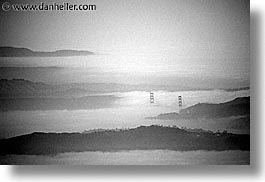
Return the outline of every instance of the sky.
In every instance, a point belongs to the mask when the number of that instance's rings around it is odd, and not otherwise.
[[[210,78],[211,76],[222,79],[236,79],[248,85],[249,79],[249,0],[135,0],[131,1],[125,0],[102,0],[98,1],[71,1],[79,4],[83,3],[96,4],[97,11],[79,12],[59,11],[41,12],[8,12],[0,11],[0,46],[26,47],[36,51],[52,51],[60,49],[73,49],[93,51],[100,54],[116,55],[109,64],[105,62],[109,72],[121,73],[128,72],[131,76],[135,71],[139,75],[145,76],[152,75],[147,73],[152,70],[158,73],[168,73],[167,78],[177,76],[190,77],[191,74],[195,78],[199,76]],[[174,70],[185,72],[184,76],[176,74]],[[66,66],[63,63],[56,66]],[[7,2],[18,2],[13,0]],[[46,3],[55,1],[45,1]]]
[[[132,1],[122,0],[101,0],[99,1],[71,1],[71,2],[96,4],[98,10],[85,12],[71,12],[67,11],[61,12],[1,12],[1,32],[0,41],[2,46],[7,45],[21,47],[26,47],[35,50],[47,51],[59,49],[86,49],[94,51],[145,51],[170,51],[174,50],[180,56],[187,58],[187,56],[194,57],[248,57],[249,25],[249,5],[247,0],[165,0],[136,0]]]

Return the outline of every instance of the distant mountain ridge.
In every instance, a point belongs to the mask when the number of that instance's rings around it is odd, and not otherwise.
[[[195,105],[191,106],[180,111],[180,113],[173,112],[171,113],[167,113],[161,114],[155,117],[149,117],[146,119],[150,119],[171,120],[181,119],[212,118],[224,118],[234,116],[248,116],[249,118],[250,112],[250,97],[240,97],[228,102],[216,104],[206,103],[199,103]]]
[[[106,108],[110,108],[118,98],[114,96],[110,95],[103,95],[99,96],[89,96],[74,98],[28,98],[0,99],[0,112],[7,111],[35,111],[40,110],[44,111],[55,110],[86,110],[95,109]]]
[[[96,53],[92,52],[83,50],[59,50],[51,52],[47,52],[33,51],[27,48],[6,47],[5,47],[0,47],[0,57],[61,57],[78,56],[82,56],[93,55]]]
[[[40,82],[32,82],[27,80],[21,79],[14,79],[10,80],[6,79],[1,79],[0,82],[0,98],[19,97],[29,97],[42,96],[49,95],[53,92],[57,90],[54,86]]]
[[[185,88],[181,89],[177,86],[171,85],[172,86],[164,85],[151,85],[141,84],[135,85],[112,83],[74,83],[54,85],[41,82],[33,82],[28,80],[22,79],[0,79],[0,98],[11,98],[9,97],[15,98],[20,97],[18,98],[25,97],[66,97],[85,96],[89,94],[100,93],[124,92],[141,91],[145,91],[147,92],[163,90],[173,92],[175,91],[196,90],[196,89]]]

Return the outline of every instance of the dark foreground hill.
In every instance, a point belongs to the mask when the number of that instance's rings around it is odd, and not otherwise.
[[[161,114],[155,117],[148,117],[148,119],[153,119],[170,120],[183,119],[210,118],[224,118],[234,116],[244,116],[244,118],[249,118],[250,112],[250,97],[240,97],[228,102],[218,104],[204,103],[199,103],[193,106],[187,108],[180,111],[180,113],[172,112],[174,113],[169,113]]]
[[[150,150],[161,149],[181,151],[198,150],[215,150],[219,151],[226,150],[250,150],[250,135],[241,135],[226,133],[197,132],[193,132],[173,127],[153,126],[141,126],[137,128],[125,130],[108,130],[90,133],[36,133],[0,140],[0,152],[2,155],[11,154],[43,155],[67,152],[99,151],[137,150]]]

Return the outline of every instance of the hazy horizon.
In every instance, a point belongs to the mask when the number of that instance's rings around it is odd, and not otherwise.
[[[13,11],[5,12],[1,11],[1,18],[0,46],[8,46],[29,48],[34,51],[52,51],[64,49],[85,50],[95,52],[100,54],[90,56],[58,58],[0,58],[0,65],[1,69],[0,78],[20,78],[48,83],[68,83],[79,82],[132,84],[187,85],[191,87],[214,88],[231,88],[248,87],[250,74],[249,53],[249,1],[234,0],[214,1],[194,0],[187,1],[179,0],[172,0],[166,1],[152,0],[127,2],[123,0],[109,1],[94,1],[98,10],[89,12],[58,12],[54,11],[44,12],[17,12]],[[79,1],[80,4],[87,1]],[[59,3],[64,1],[55,1]]]
[[[142,1],[138,0],[131,2],[120,0],[110,1],[105,0],[93,2],[97,5],[97,10],[90,12],[59,12],[53,11],[47,12],[16,12],[12,11],[6,12],[1,11],[1,29],[0,46],[6,46],[23,47],[31,49],[35,51],[52,51],[60,49],[72,49],[87,50],[95,52],[101,52],[131,54],[144,54],[166,52],[172,52],[181,58],[249,58],[249,1],[245,0],[225,0],[221,1],[215,0],[205,2],[204,0],[191,0],[187,1],[179,0],[170,0],[166,2],[155,0],[150,0]],[[84,4],[87,1],[77,1]],[[32,1],[27,0],[23,3],[28,3]],[[44,3],[53,3],[49,0]],[[12,0],[9,2],[17,2],[16,0]],[[59,0],[57,3],[65,1]]]

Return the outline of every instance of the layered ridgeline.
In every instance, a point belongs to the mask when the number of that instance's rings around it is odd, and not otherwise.
[[[146,91],[165,89],[170,89],[174,90],[176,88],[160,85],[131,85],[111,83],[74,83],[53,85],[40,82],[33,82],[28,80],[22,79],[14,79],[10,80],[6,79],[0,79],[0,111],[12,111],[21,110],[25,111],[38,110],[76,110],[80,109],[103,108],[110,107],[119,97],[107,94],[114,92]]]
[[[187,119],[206,118],[204,119],[215,118],[224,118],[234,116],[248,116],[249,118],[250,110],[250,97],[240,97],[228,102],[216,104],[208,103],[199,103],[190,107],[184,109],[179,112],[181,113],[176,113],[176,112],[161,114],[157,116],[153,117],[148,117],[148,119],[155,119],[168,120]]]
[[[141,126],[137,128],[122,130],[102,130],[80,133],[36,133],[0,140],[0,151],[1,155],[14,154],[41,155],[62,153],[67,152],[101,151],[137,150],[172,150],[179,151],[202,150],[215,150],[219,151],[228,150],[250,150],[250,135],[242,135],[227,133],[218,133],[208,132],[201,130],[187,130],[174,127],[166,127],[153,125],[151,126]]]
[[[80,83],[58,84],[53,84],[53,85],[41,82],[33,82],[28,80],[22,79],[10,79],[12,80],[4,79],[0,79],[0,97],[4,98],[33,97],[73,97],[83,96],[88,94],[103,93],[119,92],[142,91],[162,90],[175,91],[179,88],[175,86],[159,85],[146,85],[142,84],[134,85],[125,84],[109,83]],[[8,68],[2,68],[3,70]],[[19,69],[24,69],[22,68],[16,68]],[[0,72],[1,70],[0,66]]]
[[[52,52],[43,52],[33,51],[29,49],[25,48],[7,47],[0,47],[0,57],[60,57],[77,56],[81,56],[94,55],[95,53],[89,51],[79,50],[59,50]]]
[[[90,109],[111,107],[112,103],[119,98],[112,95],[99,95],[101,96],[94,95],[90,95],[92,91],[90,92],[84,89],[69,86],[57,85],[51,85],[39,82],[33,82],[22,79],[15,79],[11,80],[3,79],[0,82],[0,111],[15,111],[20,110],[24,111],[41,110],[63,110]]]
[[[60,84],[54,85],[48,84],[41,82],[33,82],[28,80],[22,79],[10,79],[12,80],[4,79],[0,79],[0,97],[4,98],[15,97],[48,97],[53,96],[51,97],[83,96],[86,94],[103,93],[120,92],[143,91],[148,91],[146,92],[162,90],[171,91],[175,91],[196,90],[201,88],[194,89],[196,88],[192,89],[187,87],[181,87],[181,88],[176,85],[151,85],[143,84],[131,85],[127,84],[107,83],[78,83]],[[244,88],[224,89],[224,90],[228,91],[248,90],[249,88],[248,87]],[[2,68],[3,69],[9,69],[0,67],[0,72]],[[22,68],[16,68],[19,69],[24,69]]]
[[[177,112],[159,114],[158,116],[150,117],[145,118],[148,119],[155,119],[164,121],[167,120],[171,120],[181,125],[185,124],[188,121],[194,121],[195,125],[191,127],[214,128],[219,129],[221,128],[236,132],[245,133],[249,133],[250,125],[250,97],[240,97],[228,102],[218,104],[206,103],[199,103],[190,107],[184,109],[179,112],[181,113],[175,113]]]
[[[95,108],[108,107],[115,101],[121,98],[108,94],[114,92],[146,91],[157,90],[162,90],[177,91],[179,88],[160,85],[129,85],[110,83],[78,83],[66,84],[52,85],[40,82],[34,82],[22,79],[14,79],[10,80],[6,79],[0,79],[0,111],[25,110],[62,110],[66,109],[70,110],[81,109],[91,109],[94,105]],[[215,111],[227,114],[234,114],[238,112],[232,102],[227,104],[221,104],[217,105],[211,104],[198,104],[189,108],[182,110],[180,114],[176,113],[172,113],[162,114],[156,117],[150,117],[147,119],[158,119],[169,120],[181,118],[204,117],[209,117],[209,114],[218,114]],[[250,107],[244,107],[246,112]],[[225,110],[223,107],[229,107]],[[241,89],[247,89],[246,87]]]

